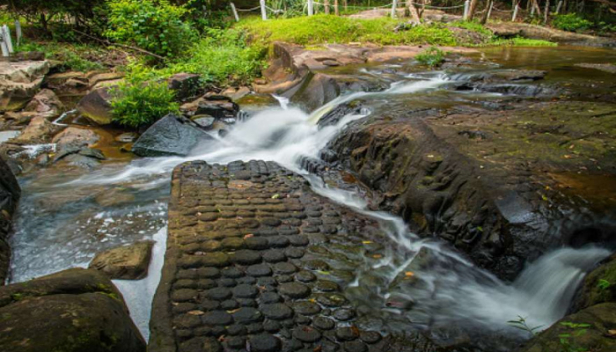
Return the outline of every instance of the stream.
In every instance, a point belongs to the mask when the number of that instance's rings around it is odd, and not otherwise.
[[[259,109],[249,118],[236,124],[224,138],[216,137],[199,145],[188,158],[172,157],[142,159],[114,158],[91,170],[48,168],[20,176],[22,196],[16,216],[11,244],[13,252],[10,282],[20,282],[72,267],[86,267],[98,251],[144,239],[156,240],[148,277],[137,281],[113,280],[125,297],[135,323],[147,340],[149,333],[148,325],[151,301],[159,281],[165,248],[167,205],[170,188],[170,174],[174,167],[185,161],[198,160],[222,164],[237,160],[272,160],[306,177],[316,193],[378,220],[389,241],[383,241],[387,254],[376,265],[357,268],[356,280],[347,288],[355,301],[372,300],[373,314],[383,318],[390,329],[404,330],[411,326],[421,329],[433,329],[440,326],[471,326],[497,334],[528,337],[506,322],[525,317],[529,326],[547,327],[564,316],[577,287],[589,269],[610,254],[609,250],[596,247],[563,248],[549,253],[527,266],[514,283],[502,282],[490,273],[475,266],[460,253],[436,239],[423,239],[410,232],[402,219],[387,213],[367,210],[367,201],[354,192],[327,187],[321,179],[302,168],[301,158],[318,158],[321,150],[347,125],[370,114],[386,113],[409,106],[444,106],[452,104],[479,104],[505,98],[502,93],[452,90],[474,73],[498,67],[485,65],[456,71],[422,72],[415,66],[381,64],[363,67],[343,68],[386,81],[390,88],[378,93],[351,93],[338,98],[309,115],[280,97],[279,105]],[[549,69],[545,82],[524,83],[533,87],[539,84],[551,87],[575,87],[597,91],[614,89],[614,78],[608,79],[605,73],[574,68],[571,63],[616,61],[614,50],[563,48],[501,48],[484,50],[480,57],[499,64],[498,68]],[[361,114],[346,116],[334,125],[319,128],[316,122],[335,106],[361,98],[363,108]],[[395,286],[395,278],[410,267],[421,282],[411,293]],[[385,305],[393,295],[412,301],[413,310],[403,310]],[[377,276],[384,285],[370,288],[370,297],[361,289]],[[413,265],[414,260],[427,261],[427,265]]]

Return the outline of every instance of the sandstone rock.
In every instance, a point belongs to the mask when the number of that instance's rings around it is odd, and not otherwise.
[[[97,352],[111,351],[124,352],[146,352],[146,344],[130,317],[122,296],[109,279],[97,271],[80,269],[71,269],[23,283],[13,284],[0,288],[0,314],[3,318],[0,322],[0,349],[5,352],[65,351],[70,352],[88,351]]]
[[[250,94],[250,89],[247,87],[243,87],[235,88],[231,87],[220,93],[234,101],[240,100],[241,99],[247,95]]]
[[[28,103],[24,109],[24,111],[29,112],[33,112],[50,119],[60,116],[64,109],[64,105],[58,98],[54,92],[48,89],[43,89],[33,97],[33,99]]]
[[[151,258],[151,252],[154,242],[152,241],[142,241],[131,245],[113,248],[97,254],[90,264],[89,268],[101,271],[112,279],[138,280],[147,276],[149,263]]]
[[[307,111],[312,111],[337,98],[340,93],[340,88],[336,81],[327,75],[318,73],[316,74],[310,74],[306,80],[292,96],[290,99],[293,103],[297,104]]]
[[[112,190],[106,190],[98,195],[97,195],[95,199],[98,204],[102,206],[107,207],[114,206],[131,202],[135,200],[135,196],[134,195],[122,190],[122,189],[115,188]]]
[[[60,150],[69,145],[77,147],[91,146],[97,142],[100,138],[97,133],[90,129],[75,127],[68,127],[60,133],[53,137],[52,142],[57,144],[57,149]]]
[[[127,133],[123,133],[115,138],[116,141],[123,143],[131,143],[135,141],[140,136],[136,133],[132,132],[125,132]]]
[[[88,79],[90,87],[98,88],[99,87],[110,81],[116,82],[124,77],[124,74],[121,72],[107,72],[103,73],[98,73],[94,74]]]
[[[206,95],[193,101],[181,105],[180,109],[186,116],[207,115],[220,119],[228,117],[235,117],[239,111],[239,106],[226,96],[218,95]]]
[[[50,74],[45,79],[45,86],[48,88],[53,90],[57,93],[64,96],[77,95],[77,96],[86,94],[89,88],[89,82],[85,73],[73,71]]]
[[[60,128],[59,126],[55,126],[50,122],[43,116],[38,116],[33,118],[27,127],[25,128],[20,136],[16,138],[11,140],[11,143],[22,145],[29,144],[36,144],[49,143],[54,133],[56,133]]]
[[[170,77],[168,81],[168,85],[169,89],[174,90],[176,95],[175,98],[179,101],[184,101],[188,99],[196,96],[201,88],[202,84],[200,75],[196,74],[183,73],[179,73],[174,75]]]
[[[4,160],[0,156],[0,285],[4,284],[8,274],[10,259],[11,254],[8,239],[12,224],[11,219],[16,207],[21,194],[21,190],[17,181],[11,170]]]
[[[46,61],[30,61],[12,62],[2,61],[0,64],[0,111],[14,111],[23,108],[37,92],[43,81],[44,76],[49,70],[49,63]]]
[[[111,96],[109,92],[111,88],[98,88],[100,89],[93,90],[80,100],[77,107],[78,111],[85,117],[91,121],[101,125],[106,125],[112,122]]]
[[[587,308],[577,313],[565,317],[551,327],[528,342],[519,352],[546,352],[579,351],[607,352],[616,350],[616,342],[614,330],[616,327],[616,303],[604,303]]]
[[[132,151],[139,156],[157,156],[172,155],[185,156],[189,154],[193,147],[195,147],[200,140],[212,138],[208,134],[195,123],[186,118],[170,114],[155,123],[142,134],[133,146]]]

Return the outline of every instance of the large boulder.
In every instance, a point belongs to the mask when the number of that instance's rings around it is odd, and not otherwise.
[[[97,124],[102,125],[111,124],[113,118],[112,113],[110,88],[106,87],[93,90],[81,99],[78,104],[77,108],[80,113],[89,120]]]
[[[2,158],[0,158],[0,286],[4,283],[8,273],[10,258],[10,249],[8,239],[12,224],[11,219],[16,207],[21,194],[21,190],[17,181],[11,170]]]
[[[152,241],[141,241],[128,246],[124,246],[113,248],[97,254],[90,264],[88,268],[98,270],[104,273],[112,279],[137,280],[147,276],[149,263],[151,258],[151,252],[154,242]]]
[[[13,284],[0,288],[0,349],[4,352],[36,352],[47,351],[80,352],[84,351],[95,352],[146,352],[146,344],[130,317],[121,294],[106,276],[94,270],[70,269],[23,283]]]
[[[38,91],[43,81],[45,75],[49,70],[50,64],[46,61],[24,61],[18,62],[0,61],[0,112],[5,111],[14,111],[23,108],[34,96]]]
[[[313,111],[338,97],[340,93],[340,88],[335,79],[326,75],[319,73],[309,73],[304,81],[290,97],[290,101],[300,106],[307,111]]]
[[[208,134],[195,123],[186,118],[172,114],[169,114],[158,121],[145,131],[134,144],[132,150],[137,155],[146,157],[165,156],[169,155],[184,156],[188,155],[200,140],[212,138]]]
[[[519,352],[561,352],[578,351],[611,352],[616,350],[616,303],[604,303],[587,308],[577,313],[565,317],[551,327],[534,338],[523,347]]]

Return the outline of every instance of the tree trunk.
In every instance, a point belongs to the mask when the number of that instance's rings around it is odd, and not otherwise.
[[[413,0],[409,0],[408,2],[407,0],[408,7],[411,17],[411,21],[417,24],[419,24],[421,23],[419,15],[415,6],[413,2]]]
[[[486,6],[484,11],[485,11],[483,15],[481,20],[481,24],[484,25],[486,24],[489,18],[490,14],[491,7],[493,6],[493,0],[489,0],[488,2],[487,0]]]
[[[330,4],[329,0],[324,0],[324,10],[325,14],[330,14]]]
[[[476,10],[478,4],[478,0],[471,0],[469,8],[469,11],[467,20],[472,20]]]
[[[341,15],[339,13],[339,0],[334,0],[334,7],[335,15],[337,16]]]
[[[549,10],[550,0],[546,0],[544,12],[544,21],[543,23],[544,25],[547,24],[549,15]]]

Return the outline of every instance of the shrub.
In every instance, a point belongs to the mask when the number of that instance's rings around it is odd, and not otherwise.
[[[416,56],[416,60],[422,64],[432,67],[435,67],[439,65],[444,61],[445,53],[441,50],[435,47],[431,47]]]
[[[166,81],[146,80],[151,77],[151,73],[146,69],[139,65],[131,65],[126,80],[111,92],[114,97],[111,103],[114,122],[130,127],[137,127],[150,125],[169,113],[179,111],[179,104],[174,101],[175,93],[169,89]]]
[[[26,18],[28,22],[36,24],[47,30],[50,23],[54,21],[64,22],[67,17],[71,17],[70,23],[77,27],[88,27],[91,23],[96,21],[98,11],[106,0],[92,0],[88,1],[76,0],[10,0],[8,10],[19,16]]]
[[[570,13],[572,14],[556,15],[551,23],[557,28],[562,30],[575,32],[576,31],[581,31],[589,29],[592,25],[592,22],[588,21],[574,13]]]
[[[110,0],[108,4],[109,8],[108,18],[109,28],[105,33],[111,40],[136,46],[162,56],[170,57],[182,51],[194,37],[194,33],[190,26],[181,19],[189,11],[183,6],[171,5],[168,0]]]
[[[245,41],[243,32],[235,29],[227,30],[208,30],[207,37],[192,45],[190,49],[190,56],[175,63],[170,64],[168,69],[163,70],[170,74],[187,72],[200,74],[205,81],[217,84],[229,84],[238,85],[247,84],[260,73],[265,64],[264,60],[266,52],[265,48],[258,45],[248,46]]]

